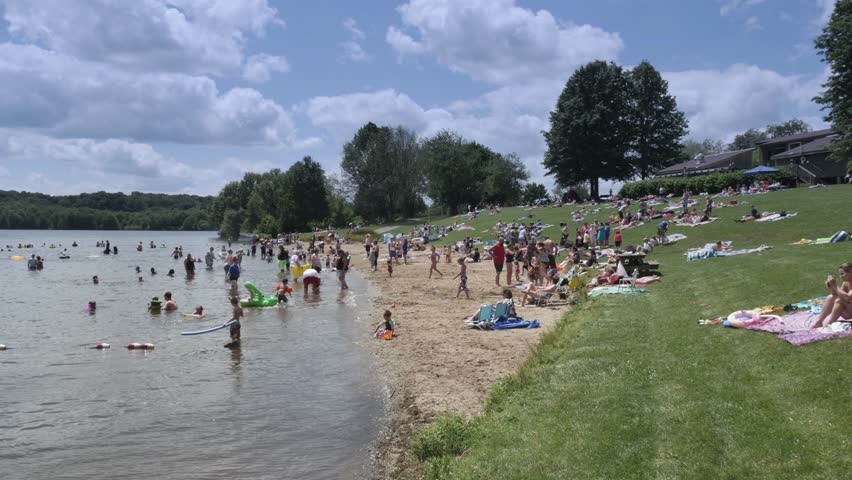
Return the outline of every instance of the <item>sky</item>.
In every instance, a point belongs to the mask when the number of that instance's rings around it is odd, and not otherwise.
[[[826,126],[818,106],[811,102],[829,73],[812,46],[833,11],[834,0],[375,0],[364,2],[317,0],[309,2],[263,0],[0,0],[0,189],[62,194],[101,191],[213,194],[248,171],[284,170],[308,154],[330,174],[338,172],[342,147],[363,124],[402,125],[425,137],[447,128],[502,153],[515,153],[527,164],[531,179],[552,186],[541,165],[545,147],[541,131],[549,128],[549,113],[573,71],[587,62],[608,59],[628,68],[646,59],[660,71],[689,122],[689,138],[731,140],[738,132],[797,117],[820,129]]]

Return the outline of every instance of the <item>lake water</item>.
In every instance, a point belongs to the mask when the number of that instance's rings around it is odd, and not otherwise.
[[[0,273],[3,279],[4,304],[0,311],[0,343],[11,348],[0,352],[0,464],[3,478],[143,478],[338,479],[363,478],[367,473],[369,447],[380,427],[383,400],[364,343],[371,341],[366,284],[353,273],[348,276],[351,291],[341,293],[333,273],[323,273],[321,298],[305,300],[299,287],[287,308],[246,308],[242,328],[242,349],[232,351],[222,347],[228,340],[227,329],[198,336],[181,336],[179,332],[215,326],[229,320],[231,312],[221,259],[209,270],[197,263],[195,278],[186,279],[182,261],[169,256],[177,245],[196,256],[222,245],[211,232],[0,231]],[[277,266],[258,257],[244,257],[242,280],[252,280],[263,292],[272,293],[277,282]],[[182,312],[192,312],[194,305],[203,304],[207,317],[201,320],[172,313],[153,315],[145,311],[149,300],[171,290]],[[25,261],[12,261],[9,256],[35,254],[46,258],[44,271],[28,272]],[[119,249],[118,255],[104,255],[95,243],[106,239]],[[154,342],[154,351],[128,351],[129,342]],[[6,244],[33,243],[34,249],[5,251]],[[89,315],[84,309],[89,300],[97,301],[97,314]],[[88,348],[100,342],[110,342],[112,349],[101,351]],[[72,258],[59,260],[61,249],[67,248]],[[45,242],[64,245],[55,249],[40,246]],[[167,248],[148,249],[150,240]],[[146,248],[140,253],[134,249],[140,240]],[[172,278],[165,274],[172,267],[178,274]],[[98,275],[101,283],[93,285],[92,276]]]

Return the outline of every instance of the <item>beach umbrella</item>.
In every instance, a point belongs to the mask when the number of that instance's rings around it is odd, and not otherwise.
[[[776,173],[780,171],[777,169],[760,165],[743,173],[746,175],[754,175],[761,174]]]

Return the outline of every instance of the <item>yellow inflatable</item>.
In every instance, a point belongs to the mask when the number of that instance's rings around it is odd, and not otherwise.
[[[10,257],[12,261],[13,260],[24,260],[25,258],[24,256],[16,255]]]
[[[297,265],[291,265],[291,271],[293,275],[294,281],[296,281],[301,278],[305,271],[312,267],[308,264],[299,266]]]

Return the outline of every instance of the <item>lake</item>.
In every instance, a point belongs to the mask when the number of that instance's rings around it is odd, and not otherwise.
[[[187,280],[182,261],[170,257],[175,246],[200,257],[210,248],[222,245],[213,232],[37,231],[0,230],[0,271],[4,280],[5,305],[0,314],[0,342],[11,349],[0,352],[0,463],[5,478],[107,478],[126,477],[279,479],[283,478],[336,479],[362,478],[368,474],[369,448],[381,427],[382,395],[365,343],[371,341],[372,320],[368,318],[367,284],[353,272],[347,277],[351,290],[341,293],[334,273],[322,273],[323,287],[319,298],[304,299],[299,284],[288,307],[246,308],[242,327],[242,348],[232,351],[222,346],[229,341],[227,329],[203,335],[183,336],[179,333],[222,324],[230,318],[229,287],[224,281],[223,261],[217,259],[212,271],[197,263],[195,277]],[[241,282],[250,279],[262,292],[272,293],[278,280],[276,264],[262,261],[259,256],[243,258]],[[200,319],[173,313],[151,314],[145,310],[151,298],[171,290],[181,312],[192,312],[195,305],[203,305],[207,317]],[[27,272],[26,261],[12,261],[9,256],[34,254],[46,258],[44,271]],[[127,350],[127,343],[148,341],[157,347],[152,351]],[[119,254],[105,256],[96,241],[109,240]],[[32,242],[36,248],[7,251],[6,246]],[[84,311],[89,300],[98,302],[94,316]],[[99,342],[110,342],[110,350],[90,349]],[[59,260],[59,254],[66,247],[71,259]],[[173,278],[165,274],[171,267],[177,272]],[[150,241],[165,248],[148,249]],[[92,276],[97,275],[101,283],[93,285]],[[134,249],[141,240],[143,252]]]

